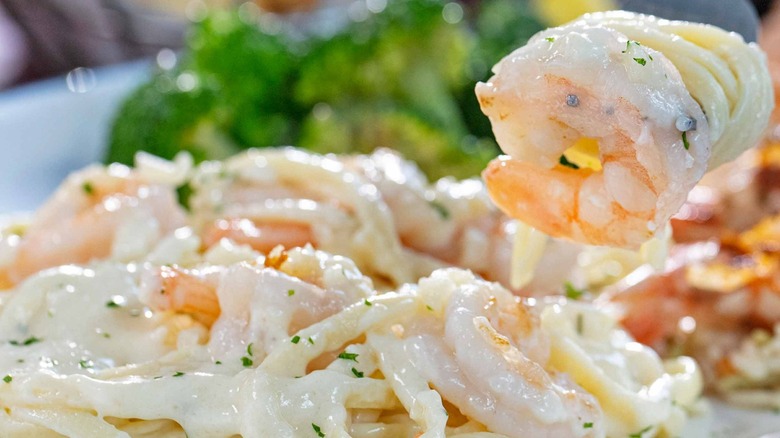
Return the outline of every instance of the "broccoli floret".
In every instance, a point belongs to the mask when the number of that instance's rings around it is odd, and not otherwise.
[[[467,86],[466,63],[467,53],[474,43],[472,35],[464,23],[450,24],[443,19],[442,12],[445,2],[434,0],[397,0],[388,2],[385,10],[361,22],[354,23],[337,36],[313,43],[313,48],[302,64],[295,96],[303,104],[312,105],[321,102],[339,105],[357,101],[392,101],[400,104],[441,129],[446,129],[465,136],[465,131],[453,92]]]
[[[300,145],[322,153],[368,153],[379,147],[388,147],[399,151],[407,158],[411,157],[430,178],[438,178],[449,175],[463,178],[477,175],[494,155],[491,149],[474,143],[468,144],[429,124],[415,114],[389,105],[375,105],[362,104],[342,107],[315,110],[306,120],[303,126]]]
[[[326,152],[369,152],[378,146],[394,147],[419,164],[432,177],[455,175],[461,177],[476,175],[497,151],[488,120],[481,112],[473,91],[474,81],[486,79],[488,68],[539,28],[522,5],[510,0],[484,0],[476,6],[479,16],[471,20],[458,20],[459,5],[448,0],[393,0],[379,13],[370,13],[335,35],[295,42],[283,32],[267,33],[260,24],[237,12],[214,11],[190,30],[187,51],[173,71],[161,71],[129,97],[120,110],[113,129],[108,160],[129,163],[138,149],[169,158],[180,150],[190,151],[197,160],[222,158],[245,148],[291,144]],[[330,119],[316,109],[330,108]]]
[[[210,135],[203,135],[212,129],[208,127],[217,123],[218,116],[215,112],[217,96],[214,90],[198,85],[187,91],[182,91],[175,82],[179,76],[172,73],[163,73],[155,76],[152,81],[137,89],[123,104],[111,132],[109,153],[106,161],[132,164],[135,153],[139,150],[145,150],[165,158],[173,158],[179,150],[189,151],[196,160],[228,156],[238,150],[229,140],[214,142]]]
[[[180,150],[190,151],[197,161],[223,158],[248,147],[291,143],[297,136],[298,120],[303,112],[293,101],[291,91],[299,56],[294,54],[283,37],[260,32],[254,23],[241,18],[237,12],[215,12],[193,27],[188,43],[190,48],[174,71],[161,71],[129,97],[120,109],[112,130],[107,161],[131,162],[136,151],[144,150],[169,159]]]

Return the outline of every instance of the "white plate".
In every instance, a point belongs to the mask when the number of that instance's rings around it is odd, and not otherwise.
[[[51,193],[68,173],[102,159],[110,124],[123,97],[148,75],[150,64],[145,61],[100,69],[81,76],[81,82],[62,78],[52,79],[0,93],[0,151],[3,157],[0,161],[0,214],[33,210]],[[680,437],[687,438],[757,438],[780,430],[780,414],[764,411],[752,411],[733,408],[712,400],[710,412],[692,420]],[[86,92],[74,92],[85,88]]]

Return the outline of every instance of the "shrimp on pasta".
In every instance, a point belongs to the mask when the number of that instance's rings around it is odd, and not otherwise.
[[[753,45],[746,45],[740,37],[710,26],[661,20],[651,17],[618,11],[589,15],[567,25],[541,32],[494,67],[494,77],[476,87],[481,107],[491,120],[498,143],[510,157],[494,160],[483,174],[491,196],[503,211],[550,235],[591,244],[635,248],[661,231],[706,171],[736,157],[741,152],[757,143],[764,130],[773,104],[771,86],[762,53]]]

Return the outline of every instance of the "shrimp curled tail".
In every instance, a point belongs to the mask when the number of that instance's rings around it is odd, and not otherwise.
[[[497,141],[512,159],[500,158],[491,163],[483,175],[492,198],[504,212],[550,235],[592,244],[636,248],[655,234],[683,204],[687,194],[706,171],[711,152],[711,136],[707,118],[684,84],[679,71],[665,55],[593,20],[581,20],[536,35],[523,47],[510,54],[494,67],[494,76],[486,83],[478,83],[476,91],[483,112],[490,118]]]

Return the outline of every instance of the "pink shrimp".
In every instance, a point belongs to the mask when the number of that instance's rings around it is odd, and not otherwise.
[[[145,183],[123,166],[115,165],[107,168],[93,167],[72,175],[68,179],[35,215],[33,221],[23,234],[13,261],[4,269],[8,284],[14,284],[43,269],[70,263],[84,263],[109,256],[120,227],[129,220],[141,220],[151,227],[157,227],[158,235],[163,235],[183,225],[185,221],[183,212],[178,204],[173,188]]]

